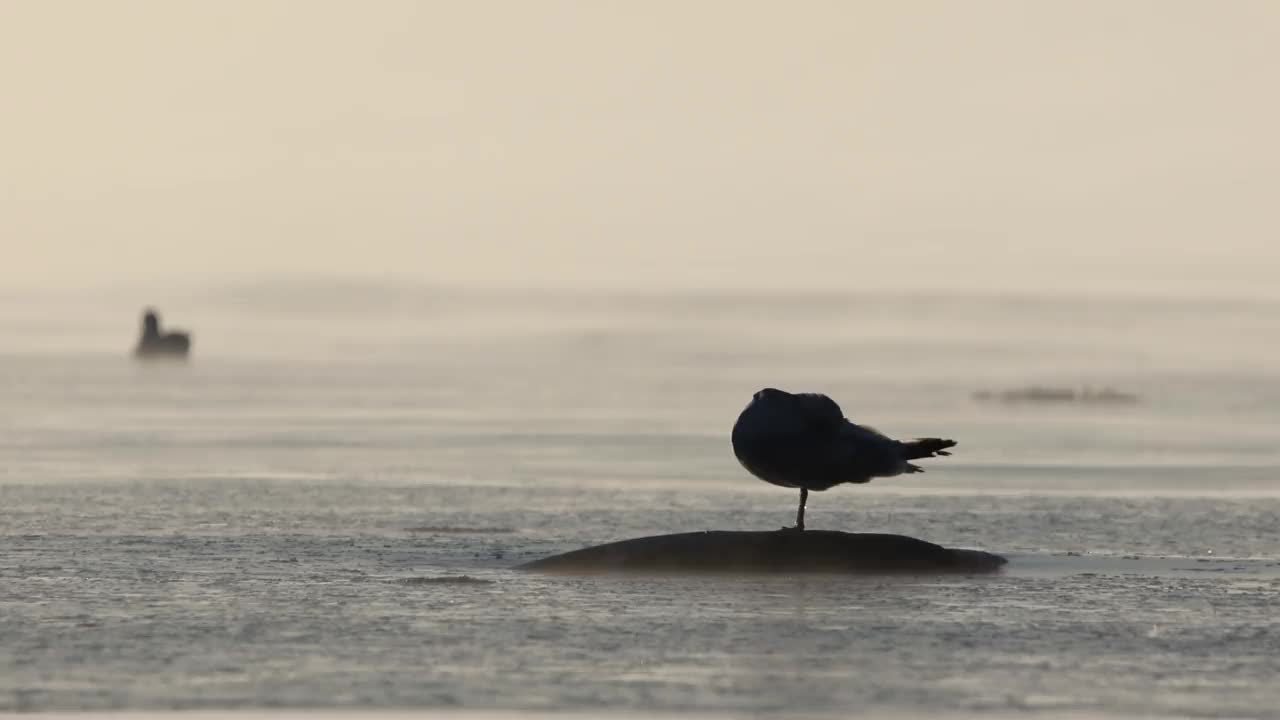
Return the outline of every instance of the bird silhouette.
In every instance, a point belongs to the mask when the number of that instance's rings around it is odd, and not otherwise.
[[[144,313],[142,333],[135,348],[135,356],[142,359],[165,358],[186,358],[190,350],[191,343],[189,334],[184,332],[162,332],[158,312],[149,309]]]
[[[809,490],[822,491],[843,483],[868,483],[872,478],[924,471],[911,460],[950,455],[947,449],[956,445],[954,439],[922,438],[904,441],[894,440],[869,427],[855,424],[846,419],[839,405],[826,395],[813,393],[794,394],[773,388],[766,388],[756,393],[737,419],[732,432],[732,444],[736,458],[755,477],[775,485],[801,489],[795,528],[783,528],[804,531],[804,516]]]

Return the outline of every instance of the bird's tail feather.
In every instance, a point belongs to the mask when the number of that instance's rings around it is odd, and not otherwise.
[[[950,455],[947,449],[953,447],[957,444],[955,440],[936,438],[921,438],[901,443],[905,458],[909,460]]]

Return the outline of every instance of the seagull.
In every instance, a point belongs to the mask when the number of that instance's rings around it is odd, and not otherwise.
[[[826,395],[814,393],[795,394],[772,388],[766,388],[756,393],[737,419],[732,432],[732,444],[736,458],[755,477],[775,485],[801,489],[796,526],[785,530],[803,531],[805,508],[809,491],[822,491],[843,483],[867,483],[873,478],[923,472],[912,460],[951,455],[947,450],[957,444],[953,439],[923,438],[905,441],[894,440],[869,427],[855,424],[846,419],[837,403]]]

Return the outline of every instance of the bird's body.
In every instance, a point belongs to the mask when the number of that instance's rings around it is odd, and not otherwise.
[[[135,350],[135,355],[139,358],[145,359],[168,358],[186,358],[190,349],[190,338],[188,334],[183,332],[161,332],[158,314],[154,311],[148,310],[144,315],[142,332]]]
[[[761,480],[780,486],[801,489],[801,502],[796,529],[803,529],[803,513],[808,491],[822,491],[843,483],[865,483],[876,477],[885,477],[924,471],[910,460],[950,454],[945,449],[955,445],[955,441],[936,438],[925,438],[902,442],[888,437],[871,428],[850,422],[836,403],[824,394],[794,394],[770,388],[755,393],[750,404],[743,410],[733,428],[732,443],[735,455],[746,469]]]

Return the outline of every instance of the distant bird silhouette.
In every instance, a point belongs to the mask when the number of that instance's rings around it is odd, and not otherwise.
[[[890,477],[905,473],[924,472],[910,460],[949,455],[946,449],[957,444],[951,439],[925,438],[906,441],[894,440],[869,427],[856,425],[845,418],[838,404],[825,395],[808,393],[794,394],[771,388],[758,391],[737,419],[732,432],[732,444],[736,457],[745,468],[759,479],[782,487],[800,488],[800,499],[795,530],[804,530],[804,515],[809,490],[822,491],[843,483],[866,483],[875,477]]]
[[[135,355],[140,358],[152,359],[159,358],[186,358],[189,353],[191,341],[188,334],[184,332],[161,333],[159,315],[153,310],[149,309],[144,313],[142,334],[135,349]]]

